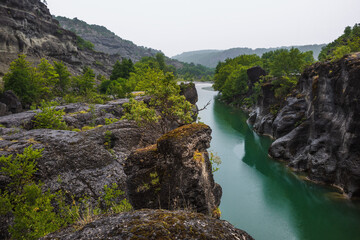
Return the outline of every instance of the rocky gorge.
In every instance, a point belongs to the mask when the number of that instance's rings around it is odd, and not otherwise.
[[[271,84],[264,84],[261,90],[261,96],[256,105],[250,111],[249,123],[253,125],[255,131],[259,133],[276,139],[269,148],[269,155],[274,158],[285,161],[293,170],[306,173],[309,178],[314,181],[339,186],[352,199],[360,196],[360,187],[359,134],[359,107],[358,100],[360,96],[359,88],[360,70],[360,53],[355,53],[346,56],[339,60],[330,62],[319,62],[309,67],[302,73],[295,91],[282,102],[276,99]],[[249,76],[250,82],[260,78],[263,73],[259,72],[257,76]],[[275,112],[273,106],[278,106]]]
[[[123,105],[129,99],[120,99],[103,104],[90,105],[84,104],[71,104],[57,107],[65,112],[63,118],[68,125],[79,130],[75,131],[44,129],[33,129],[34,118],[39,110],[16,113],[0,117],[0,149],[2,157],[22,153],[26,147],[31,146],[35,149],[44,149],[41,158],[37,160],[37,170],[34,176],[36,180],[43,183],[42,188],[54,192],[61,190],[76,200],[86,196],[91,204],[96,204],[103,191],[104,186],[116,183],[126,194],[122,197],[128,199],[134,209],[167,209],[172,211],[158,210],[144,210],[97,218],[75,233],[72,227],[44,239],[72,239],[75,235],[91,239],[120,237],[132,239],[136,237],[156,240],[160,236],[166,236],[170,239],[181,239],[185,237],[191,239],[217,239],[220,235],[224,239],[252,239],[249,235],[224,221],[217,220],[220,216],[219,206],[222,193],[221,187],[214,182],[207,149],[210,145],[211,137],[211,130],[207,125],[194,123],[177,128],[162,136],[157,128],[139,127],[134,121],[122,120],[106,125],[106,119],[119,119],[123,114]],[[11,215],[2,215],[0,219],[1,225],[1,238],[8,238],[7,230],[13,219]],[[193,85],[182,92],[192,102],[197,102],[197,95]],[[8,176],[0,174],[1,190],[8,185],[10,180]]]

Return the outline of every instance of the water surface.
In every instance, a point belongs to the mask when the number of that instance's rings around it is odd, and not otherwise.
[[[266,155],[271,142],[270,138],[259,136],[254,133],[246,122],[247,116],[239,110],[228,106],[214,99],[218,92],[211,91],[210,84],[198,83],[197,88],[199,96],[198,105],[200,109],[211,99],[211,103],[206,110],[200,112],[201,121],[209,125],[213,130],[212,134],[211,151],[218,154],[222,160],[219,171],[215,172],[215,180],[223,187],[223,195],[221,204],[222,218],[230,222],[237,227],[246,231],[257,240],[313,240],[319,240],[323,239],[330,240],[352,240],[360,239],[360,204],[343,199],[334,189],[329,188],[301,180],[281,163],[274,161]]]

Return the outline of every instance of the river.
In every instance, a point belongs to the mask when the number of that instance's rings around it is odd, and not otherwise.
[[[211,84],[205,83],[196,84],[199,100],[197,104],[201,109],[210,99],[211,102],[207,109],[199,113],[200,120],[212,128],[212,140],[210,150],[218,155],[222,160],[220,168],[214,175],[215,181],[223,187],[223,194],[220,208],[223,219],[228,221],[237,227],[246,231],[257,240],[335,240],[353,240],[360,239],[360,202],[354,202],[344,199],[342,195],[328,187],[318,185],[302,180],[281,163],[268,158],[267,152],[271,142],[269,138],[257,135],[246,122],[247,116],[241,111],[221,103],[215,99],[217,92],[211,90]]]

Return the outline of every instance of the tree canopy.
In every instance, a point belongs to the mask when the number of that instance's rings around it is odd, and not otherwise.
[[[319,60],[322,61],[331,60],[335,60],[340,58],[347,54],[360,51],[360,24],[355,24],[352,28],[349,26],[346,27],[343,34],[338,38],[323,48],[319,55]]]

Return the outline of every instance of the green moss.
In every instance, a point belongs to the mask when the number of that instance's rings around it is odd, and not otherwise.
[[[159,177],[157,173],[158,172],[153,172],[155,173],[150,173],[151,180],[151,184],[154,185],[155,185],[159,184],[159,180],[160,182]]]
[[[159,137],[158,142],[173,138],[174,139],[182,139],[182,138],[190,136],[195,133],[202,130],[209,129],[209,126],[205,125],[207,124],[199,123],[193,123],[191,124],[185,125],[169,132],[165,134],[160,138]]]
[[[140,154],[138,153],[150,152],[148,151],[152,152],[156,152],[157,150],[157,145],[155,144],[153,145],[151,145],[145,148],[137,149],[136,149],[135,153],[136,153]]]

